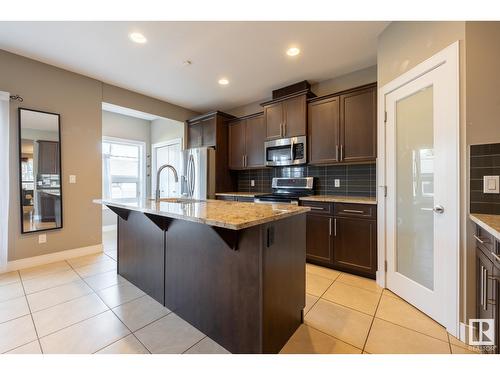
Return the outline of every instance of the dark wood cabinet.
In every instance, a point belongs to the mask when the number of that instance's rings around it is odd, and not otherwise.
[[[306,235],[306,250],[307,260],[313,263],[375,279],[377,264],[377,243],[376,206],[360,204],[311,202],[303,201],[302,205],[312,208],[307,214]]]
[[[38,145],[38,174],[60,174],[59,157],[59,142],[49,141],[37,141]]]
[[[262,114],[257,114],[238,119],[229,123],[229,168],[235,170],[255,168],[264,168],[264,153],[265,131],[264,123]]]
[[[476,319],[493,319],[495,335],[495,351],[486,351],[484,352],[500,354],[500,325],[499,323],[500,315],[500,241],[495,237],[479,226],[476,226],[476,236],[479,240],[476,240]]]
[[[376,102],[376,84],[371,84],[343,92],[313,99],[308,104],[308,120],[309,156],[311,164],[331,164],[339,162],[345,163],[372,162],[376,160],[377,152],[376,143],[377,139]]]
[[[341,108],[340,134],[341,146],[341,157],[343,162],[357,162],[374,161],[377,155],[376,140],[377,142],[376,99],[376,87],[370,87],[366,89],[359,90],[340,96]]]
[[[307,95],[301,95],[285,99],[281,99],[280,101],[263,103],[264,109],[264,118],[266,129],[266,139],[269,140],[281,138],[286,138],[306,135],[307,131]]]
[[[322,262],[333,263],[333,250],[332,225],[333,217],[319,214],[309,213],[306,219],[306,255],[308,259],[316,260]]]
[[[196,122],[188,123],[187,128],[187,148],[195,148],[200,147],[203,145],[202,136],[202,122],[200,121],[194,121]]]
[[[340,137],[339,133],[340,111],[340,98],[337,96],[309,103],[308,116],[308,122],[309,162],[313,164],[319,164],[339,162],[339,143]]]
[[[245,165],[246,145],[246,120],[238,120],[230,123],[229,128],[229,168],[238,170],[239,169],[244,169]]]
[[[229,146],[228,121],[234,119],[234,116],[219,111],[215,111],[202,115],[198,116],[187,121],[187,136],[188,138],[186,143],[188,148],[199,147],[211,147],[215,148],[215,192],[222,192],[233,191],[235,183],[234,178],[230,173],[229,168]]]
[[[257,168],[265,166],[264,149],[264,144],[266,136],[266,131],[263,114],[253,117],[247,119],[246,132],[246,168]]]

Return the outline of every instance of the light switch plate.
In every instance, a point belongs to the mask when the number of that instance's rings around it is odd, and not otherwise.
[[[335,179],[334,182],[334,186],[337,187],[335,188],[340,187],[340,179]]]
[[[250,182],[250,184],[253,188],[255,185],[255,180],[252,179]]]
[[[46,234],[40,234],[38,237],[38,243],[41,244],[46,243],[47,241]]]
[[[483,193],[488,194],[496,194],[500,193],[500,188],[499,184],[500,180],[500,176],[483,176]]]
[[[69,175],[69,183],[72,184],[76,184],[76,175]]]

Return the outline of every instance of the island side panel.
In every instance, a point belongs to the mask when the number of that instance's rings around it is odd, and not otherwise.
[[[262,353],[261,322],[261,275],[262,225],[238,231],[238,250],[232,250],[210,226],[181,220],[174,220],[169,227],[166,237],[166,253],[165,306],[231,352],[236,353]]]
[[[133,284],[160,303],[164,304],[164,275],[165,253],[164,249],[165,243],[165,232],[159,228],[141,212],[130,211],[127,221],[118,216],[118,273]]]
[[[302,214],[268,224],[265,229],[271,231],[271,244],[266,243],[263,253],[263,353],[278,353],[302,322],[302,314],[305,307],[305,274],[306,252],[306,214]]]

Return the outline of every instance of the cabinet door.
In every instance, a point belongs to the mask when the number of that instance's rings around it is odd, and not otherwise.
[[[257,116],[247,120],[246,127],[246,167],[254,168],[259,167],[264,167],[265,162],[264,157],[264,144],[266,136],[266,129],[264,123],[264,116]]]
[[[202,135],[202,146],[205,147],[215,147],[216,145],[216,127],[217,119],[215,116],[210,118],[201,121]]]
[[[340,99],[341,105],[340,138],[342,161],[375,161],[377,152],[376,145],[376,88],[374,87],[342,95]]]
[[[280,138],[284,135],[282,134],[283,114],[283,108],[282,101],[278,103],[271,104],[264,107],[264,114],[266,129],[266,139],[270,140]]]
[[[38,174],[59,174],[59,145],[57,142],[47,141],[38,141]]]
[[[309,157],[311,164],[331,163],[339,161],[339,143],[340,97],[334,97],[309,104],[308,113]]]
[[[494,318],[494,307],[491,303],[493,299],[493,264],[482,252],[480,248],[476,248],[476,281],[477,318],[482,319],[490,319]]]
[[[295,98],[290,99],[283,102],[284,114],[284,122],[283,129],[284,137],[291,137],[302,136],[306,135],[306,126],[307,122],[306,111],[307,107],[306,102],[306,96],[300,96]]]
[[[375,277],[377,261],[376,240],[376,221],[352,218],[344,218],[336,217],[334,224],[334,265],[342,269],[360,273],[367,276]]]
[[[333,259],[333,246],[332,235],[333,217],[308,213],[306,221],[306,251],[307,259],[327,263],[331,263]]]
[[[202,121],[197,121],[199,122],[195,122],[188,124],[188,138],[187,147],[190,148],[201,147],[202,145]]]
[[[245,152],[245,140],[246,136],[245,132],[246,124],[246,120],[239,120],[241,121],[234,122],[229,125],[229,169],[243,169],[245,166],[244,162]]]

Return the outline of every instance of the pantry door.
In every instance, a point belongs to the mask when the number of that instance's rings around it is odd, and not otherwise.
[[[459,211],[459,127],[458,92],[458,45],[447,48],[433,57],[435,64],[418,67],[406,75],[406,80],[385,95],[385,175],[387,190],[385,201],[386,227],[386,287],[444,326],[452,333],[456,333],[458,322],[458,307]]]

